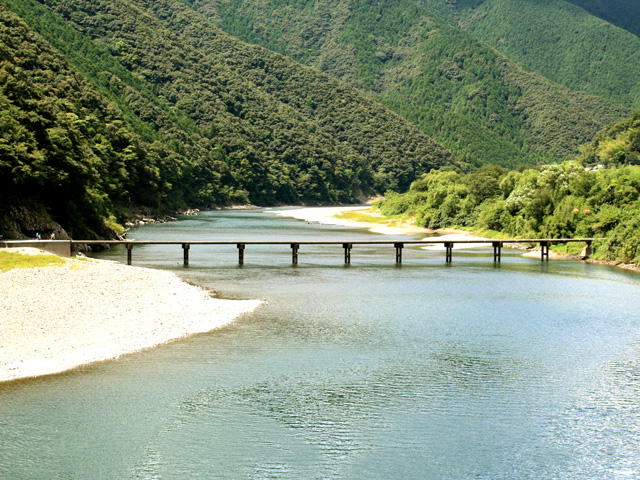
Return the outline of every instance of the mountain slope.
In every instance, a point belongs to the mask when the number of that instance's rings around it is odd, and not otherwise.
[[[605,97],[633,108],[640,108],[640,37],[612,25],[563,0],[487,0],[470,7],[458,9],[458,25],[530,70],[536,71],[550,79],[573,89]]]
[[[496,163],[506,166],[552,161],[572,154],[605,125],[629,114],[630,110],[599,98],[571,91],[536,74],[528,73],[472,36],[436,19],[430,12],[434,10],[442,17],[454,21],[457,14],[444,0],[433,0],[425,4],[406,0],[367,2],[340,0],[317,2],[311,0],[281,1],[247,0],[191,0],[191,5],[220,24],[222,28],[248,41],[256,42],[279,51],[368,90],[377,98],[449,148],[462,160],[475,164]]]
[[[638,3],[633,0],[566,0],[582,8],[592,14],[601,18],[640,37],[640,9]]]
[[[203,17],[175,1],[96,2],[87,10],[81,0],[54,7],[57,12],[71,19],[75,28],[110,48],[127,48],[120,60],[138,77],[144,79],[151,90],[172,104],[173,109],[192,120],[220,143],[233,165],[248,164],[240,167],[243,171],[251,167],[247,175],[262,185],[252,189],[264,189],[270,182],[264,165],[284,165],[293,179],[286,188],[296,190],[293,198],[280,195],[281,200],[353,200],[360,189],[371,191],[373,184],[369,176],[379,174],[404,189],[416,173],[452,161],[452,155],[409,124],[349,86],[266,50],[237,41],[215,28]],[[251,199],[260,203],[276,201],[276,195],[268,187],[262,196],[256,195]],[[336,189],[346,192],[341,198],[330,191]],[[245,149],[248,143],[256,152]]]
[[[99,98],[99,111],[112,112],[144,153],[135,158],[143,172],[151,172],[156,190],[144,203],[132,195],[119,195],[97,188],[96,194],[112,207],[95,213],[96,218],[111,212],[121,221],[131,207],[144,206],[160,211],[181,206],[208,206],[252,202],[257,204],[354,201],[364,195],[391,188],[404,189],[423,171],[457,162],[450,153],[407,122],[348,85],[264,49],[239,42],[213,27],[206,19],[180,3],[171,1],[143,2],[51,2],[52,12],[38,2],[3,0],[68,57],[69,61],[113,103],[109,104],[93,90],[92,96]],[[51,67],[40,64],[38,55],[23,69],[36,79]],[[23,118],[29,117],[31,105],[18,105],[18,94],[2,105],[2,112],[18,107]],[[28,41],[16,43],[10,62],[22,57]],[[74,150],[79,163],[91,160],[85,147]],[[75,105],[85,93],[68,90],[69,102]],[[2,172],[2,182],[12,182],[10,169]],[[6,36],[5,42],[13,41],[13,33]],[[26,38],[35,37],[24,28]],[[105,175],[96,173],[97,182]],[[133,190],[115,188],[115,192]],[[145,193],[145,187],[133,191]]]
[[[0,233],[7,236],[32,235],[44,226],[63,237],[67,234],[83,237],[111,236],[111,227],[118,212],[117,204],[171,207],[186,191],[180,188],[172,189],[169,183],[178,177],[180,169],[189,169],[186,158],[175,155],[160,143],[150,144],[142,140],[124,120],[120,111],[101,96],[79,75],[39,36],[30,31],[25,24],[0,4],[0,212]],[[173,200],[165,199],[171,193]]]

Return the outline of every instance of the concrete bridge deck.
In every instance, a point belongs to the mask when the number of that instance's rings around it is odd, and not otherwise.
[[[591,244],[596,238],[560,238],[538,239],[503,239],[499,240],[483,239],[438,240],[438,236],[431,239],[394,241],[386,240],[367,240],[347,241],[343,240],[327,241],[300,240],[284,241],[254,240],[231,241],[209,240],[186,240],[182,241],[156,240],[152,241],[148,240],[25,240],[13,241],[9,240],[0,242],[0,247],[29,247],[38,248],[62,256],[73,256],[82,245],[124,245],[127,250],[127,264],[131,266],[133,257],[133,247],[139,245],[181,245],[183,250],[183,262],[184,266],[189,266],[189,253],[191,246],[204,245],[237,245],[239,264],[244,264],[244,253],[247,246],[252,245],[289,245],[292,252],[292,263],[297,265],[299,257],[299,250],[301,245],[340,245],[344,250],[344,257],[346,265],[351,262],[351,251],[355,245],[387,245],[395,247],[395,263],[402,263],[402,249],[408,245],[443,245],[445,249],[445,261],[449,264],[452,260],[454,244],[486,244],[493,247],[493,256],[494,262],[500,262],[502,249],[505,245],[513,243],[528,244],[540,244],[541,261],[549,260],[549,249],[551,244],[562,244],[578,242],[585,243],[584,256],[589,256]]]

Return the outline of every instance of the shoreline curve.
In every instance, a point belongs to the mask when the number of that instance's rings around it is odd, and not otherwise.
[[[254,310],[264,302],[260,300],[230,300],[215,298],[205,289],[186,283],[172,272],[129,266],[107,260],[85,259],[68,259],[63,265],[29,268],[16,268],[0,273],[0,288],[4,293],[0,301],[0,382],[60,373],[87,364],[113,359],[194,334],[208,332],[228,324],[239,316]]]

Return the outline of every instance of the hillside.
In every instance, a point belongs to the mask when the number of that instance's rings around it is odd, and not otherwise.
[[[602,96],[633,108],[640,108],[640,37],[626,31],[590,14],[570,3],[562,0],[548,0],[532,2],[528,0],[487,0],[470,7],[458,8],[458,25],[518,63],[572,89]],[[640,6],[636,4],[635,9],[637,19]]]
[[[81,237],[112,236],[109,225],[115,223],[116,203],[134,203],[141,206],[161,204],[171,189],[165,183],[176,178],[176,171],[184,167],[185,158],[174,154],[161,144],[150,144],[143,141],[124,120],[120,112],[100,95],[80,76],[40,37],[28,29],[19,19],[0,4],[0,183],[1,234],[10,236],[26,234],[30,236],[45,228],[65,237],[67,233]],[[175,197],[187,193],[182,188],[172,192]],[[171,159],[171,163],[162,162],[164,158]]]
[[[112,217],[111,222],[122,221],[134,208],[145,207],[156,212],[182,207],[201,207],[250,202],[258,204],[352,201],[387,188],[405,189],[421,173],[456,161],[450,153],[406,121],[350,86],[259,47],[248,45],[229,37],[192,10],[175,1],[119,1],[50,3],[52,10],[33,0],[2,0],[46,39],[34,34],[0,5],[4,27],[0,72],[16,70],[33,91],[26,95],[7,92],[14,83],[4,80],[2,113],[18,119],[15,129],[33,140],[31,151],[45,152],[4,166],[0,179],[19,199],[52,211],[51,216],[77,237],[79,232],[100,237],[104,228],[78,228],[90,215],[96,220]],[[59,142],[56,151],[85,174],[88,170],[95,181],[93,185],[64,163],[58,164],[46,144],[54,141],[40,132],[49,128],[78,128],[74,117],[65,123],[52,113],[46,125],[33,125],[34,107],[27,97],[63,105],[81,120],[104,116],[105,124],[76,134],[79,144]],[[102,202],[85,201],[82,195],[73,197],[87,212],[85,216],[63,215],[50,207],[54,197],[63,210],[72,206],[65,186],[41,188],[37,182],[27,189],[20,185],[14,168],[21,161],[28,165],[22,169],[31,173],[36,165],[49,173],[36,175],[41,182],[58,172]],[[124,152],[101,170],[93,171],[91,166],[103,151]],[[113,132],[112,121],[131,138],[126,141],[115,139],[111,145],[96,145]],[[5,149],[20,153],[22,139],[10,137]],[[78,80],[62,90],[53,87],[65,83],[50,72]],[[131,182],[124,187],[110,177],[119,175]],[[46,42],[65,54],[67,64]],[[46,54],[24,55],[35,47]],[[82,103],[87,96],[94,99],[90,107]],[[55,57],[55,68],[44,61]],[[4,202],[15,204],[3,195]]]
[[[579,146],[607,124],[630,114],[630,110],[598,97],[582,94],[551,82],[539,74],[529,73],[473,36],[436,18],[441,17],[455,23],[458,13],[446,2],[433,0],[422,3],[405,0],[370,2],[353,2],[349,0],[318,2],[307,0],[266,2],[259,0],[193,0],[187,3],[215,21],[226,31],[243,39],[260,44],[325,71],[368,91],[378,99],[450,149],[462,160],[477,165],[496,163],[508,167],[556,160],[574,154]]]
[[[633,0],[566,0],[582,8],[592,14],[601,18],[640,37],[640,10],[638,4]]]
[[[580,160],[586,164],[591,165],[601,164],[607,166],[640,165],[640,110],[630,117],[619,122],[612,124],[598,133],[590,144],[584,146],[581,150]]]

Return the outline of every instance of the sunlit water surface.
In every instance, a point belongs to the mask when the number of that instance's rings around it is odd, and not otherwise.
[[[136,265],[173,270],[189,282],[208,287],[227,298],[265,298],[269,304],[223,328],[110,361],[83,367],[64,374],[0,385],[0,479],[14,479],[614,479],[640,478],[640,275],[576,262],[543,262],[506,252],[500,266],[494,266],[490,250],[454,251],[453,264],[445,265],[444,253],[405,248],[402,266],[396,266],[393,247],[353,247],[351,266],[345,266],[341,247],[301,247],[299,265],[292,266],[289,246],[247,246],[244,267],[238,266],[236,246],[192,246],[190,267],[184,269],[180,245],[135,247],[132,255]],[[165,240],[349,240],[377,238],[371,233],[347,228],[309,224],[259,211],[220,211],[132,230],[129,238]],[[125,250],[115,249],[100,257],[125,261]]]

